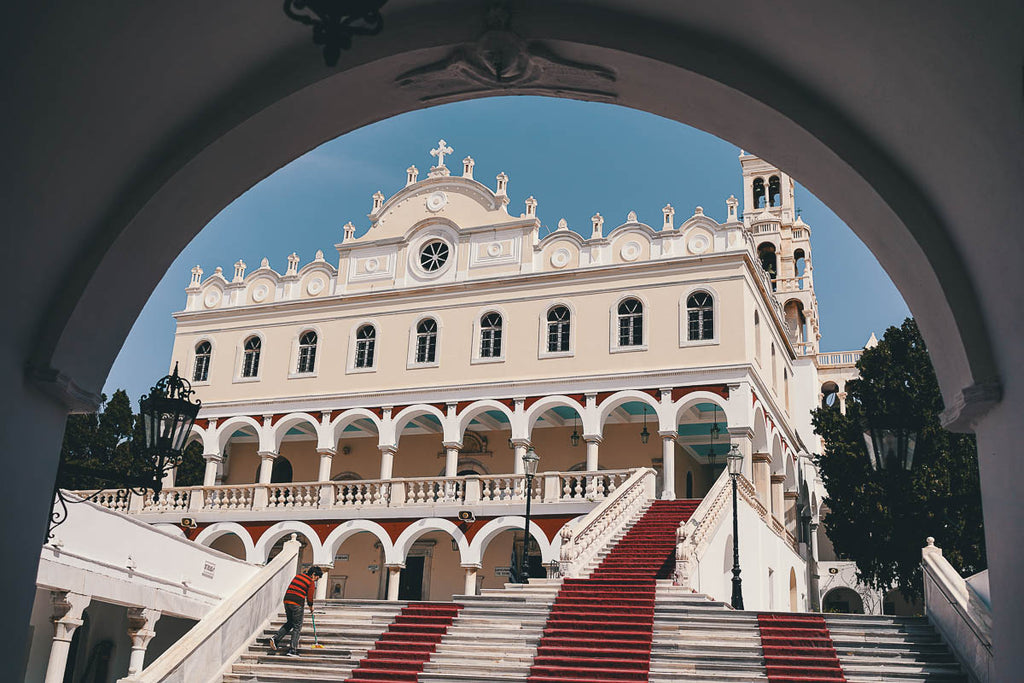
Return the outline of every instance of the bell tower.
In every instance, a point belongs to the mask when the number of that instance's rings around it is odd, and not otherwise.
[[[791,342],[800,356],[817,355],[820,335],[816,297],[814,293],[810,238],[811,229],[797,213],[795,205],[795,184],[790,176],[762,159],[741,151],[740,160],[743,183],[743,226],[752,235],[756,259],[771,279],[774,295],[783,308]]]

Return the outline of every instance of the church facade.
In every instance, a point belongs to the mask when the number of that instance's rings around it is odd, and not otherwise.
[[[330,261],[321,251],[305,265],[292,253],[285,273],[237,262],[231,274],[194,267],[184,310],[178,313],[172,361],[191,382],[203,404],[192,438],[202,443],[207,469],[202,483],[168,481],[157,502],[115,493],[106,503],[157,524],[177,525],[183,516],[196,522],[186,535],[237,557],[263,563],[292,532],[304,542],[302,561],[324,566],[323,597],[443,599],[500,585],[518,572],[526,491],[522,456],[531,448],[540,458],[539,474],[529,483],[534,519],[528,551],[530,576],[557,574],[562,527],[592,510],[645,467],[656,471],[658,498],[703,498],[720,477],[732,444],[744,455],[744,481],[783,550],[747,559],[758,573],[745,578],[769,607],[805,609],[818,605],[812,560],[822,491],[809,454],[819,449],[808,412],[821,401],[818,344],[820,336],[811,262],[810,229],[795,212],[793,180],[761,159],[741,153],[744,197],[726,199],[721,223],[698,207],[686,218],[666,204],[660,225],[643,224],[633,211],[614,228],[598,213],[582,235],[562,221],[542,236],[536,199],[512,209],[504,172],[489,186],[474,178],[474,159],[463,158],[460,174],[448,168],[452,148],[442,141],[431,153],[436,161],[422,179],[415,165],[407,170],[405,187],[390,197],[374,193],[365,234],[348,223]]]

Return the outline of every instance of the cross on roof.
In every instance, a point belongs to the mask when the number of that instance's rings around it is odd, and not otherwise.
[[[453,149],[449,146],[448,146],[445,140],[440,139],[437,148],[430,151],[431,156],[437,157],[437,168],[444,168],[444,156],[447,154],[453,154]]]

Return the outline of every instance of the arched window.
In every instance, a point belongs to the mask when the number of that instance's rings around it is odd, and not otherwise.
[[[689,341],[710,340],[714,338],[714,320],[713,299],[709,293],[701,291],[692,294],[686,299],[688,332],[687,337]]]
[[[755,208],[764,208],[766,199],[766,190],[763,178],[756,178],[753,182],[753,200]]]
[[[769,207],[781,206],[781,184],[778,176],[773,176],[769,178],[768,187],[768,197]]]
[[[643,345],[643,308],[641,302],[633,297],[622,301],[618,306],[618,327],[619,335],[618,339],[620,347],[639,346]]]
[[[548,352],[568,352],[570,348],[570,312],[568,308],[564,306],[555,306],[548,311],[547,316],[547,348]]]
[[[806,272],[806,259],[805,252],[801,249],[794,250],[795,274],[798,279],[798,289],[804,289],[805,286],[803,278]]]
[[[765,242],[758,246],[758,256],[762,267],[772,281],[772,288],[774,292],[776,288],[775,280],[777,277],[777,264],[776,249],[775,245],[769,242]]]
[[[300,336],[298,361],[297,368],[297,373],[310,373],[314,372],[315,367],[317,343],[317,334],[313,331],[307,331]]]
[[[437,324],[435,320],[427,318],[419,322],[416,333],[416,342],[415,363],[432,363],[436,362],[437,332]]]
[[[207,341],[202,341],[195,348],[195,358],[193,376],[193,382],[204,382],[208,380],[209,371],[212,349],[211,344]]]
[[[375,348],[376,335],[374,326],[368,324],[359,327],[356,333],[356,344],[354,364],[355,368],[374,368]]]
[[[502,349],[502,318],[500,314],[496,313],[488,313],[481,318],[480,347],[480,357],[485,358],[497,358],[501,357]]]
[[[754,348],[755,358],[760,364],[761,354],[761,334],[759,316],[759,311],[754,311]]]
[[[244,346],[243,359],[242,376],[248,378],[257,377],[259,371],[261,347],[261,339],[257,336],[252,336],[245,341]]]
[[[823,384],[821,388],[822,398],[822,407],[839,409],[841,405],[839,398],[839,387],[837,383],[829,381]]]

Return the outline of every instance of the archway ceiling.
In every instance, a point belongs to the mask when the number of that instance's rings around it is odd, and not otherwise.
[[[2,26],[5,92],[19,94],[2,131],[7,223],[17,227],[10,253],[46,257],[48,266],[40,269],[33,258],[12,259],[9,272],[25,295],[10,300],[10,319],[26,321],[2,339],[14,358],[29,358],[37,369],[54,368],[66,376],[51,382],[73,402],[98,391],[121,342],[153,287],[181,248],[216,212],[262,177],[330,137],[391,114],[425,106],[416,96],[393,85],[396,74],[443,57],[482,31],[484,3],[390,1],[384,34],[357,40],[336,71],[324,69],[307,28],[284,19],[278,3],[78,3],[69,1],[20,5],[17,19]],[[866,12],[858,5],[772,7],[749,0],[702,4],[609,1],[514,3],[512,26],[523,37],[545,39],[563,58],[615,69],[614,101],[690,123],[756,152],[787,170],[825,201],[867,242],[916,314],[929,343],[948,405],[955,405],[961,388],[998,378],[994,342],[1003,369],[1020,366],[1020,305],[1007,317],[1000,292],[1024,290],[1016,257],[1023,249],[1021,232],[975,227],[1016,225],[1015,202],[1022,155],[1019,44],[1024,12],[1020,3],[999,3],[985,12],[957,3],[932,6],[923,14],[906,3],[887,3]],[[352,92],[374,92],[352,108]]]

